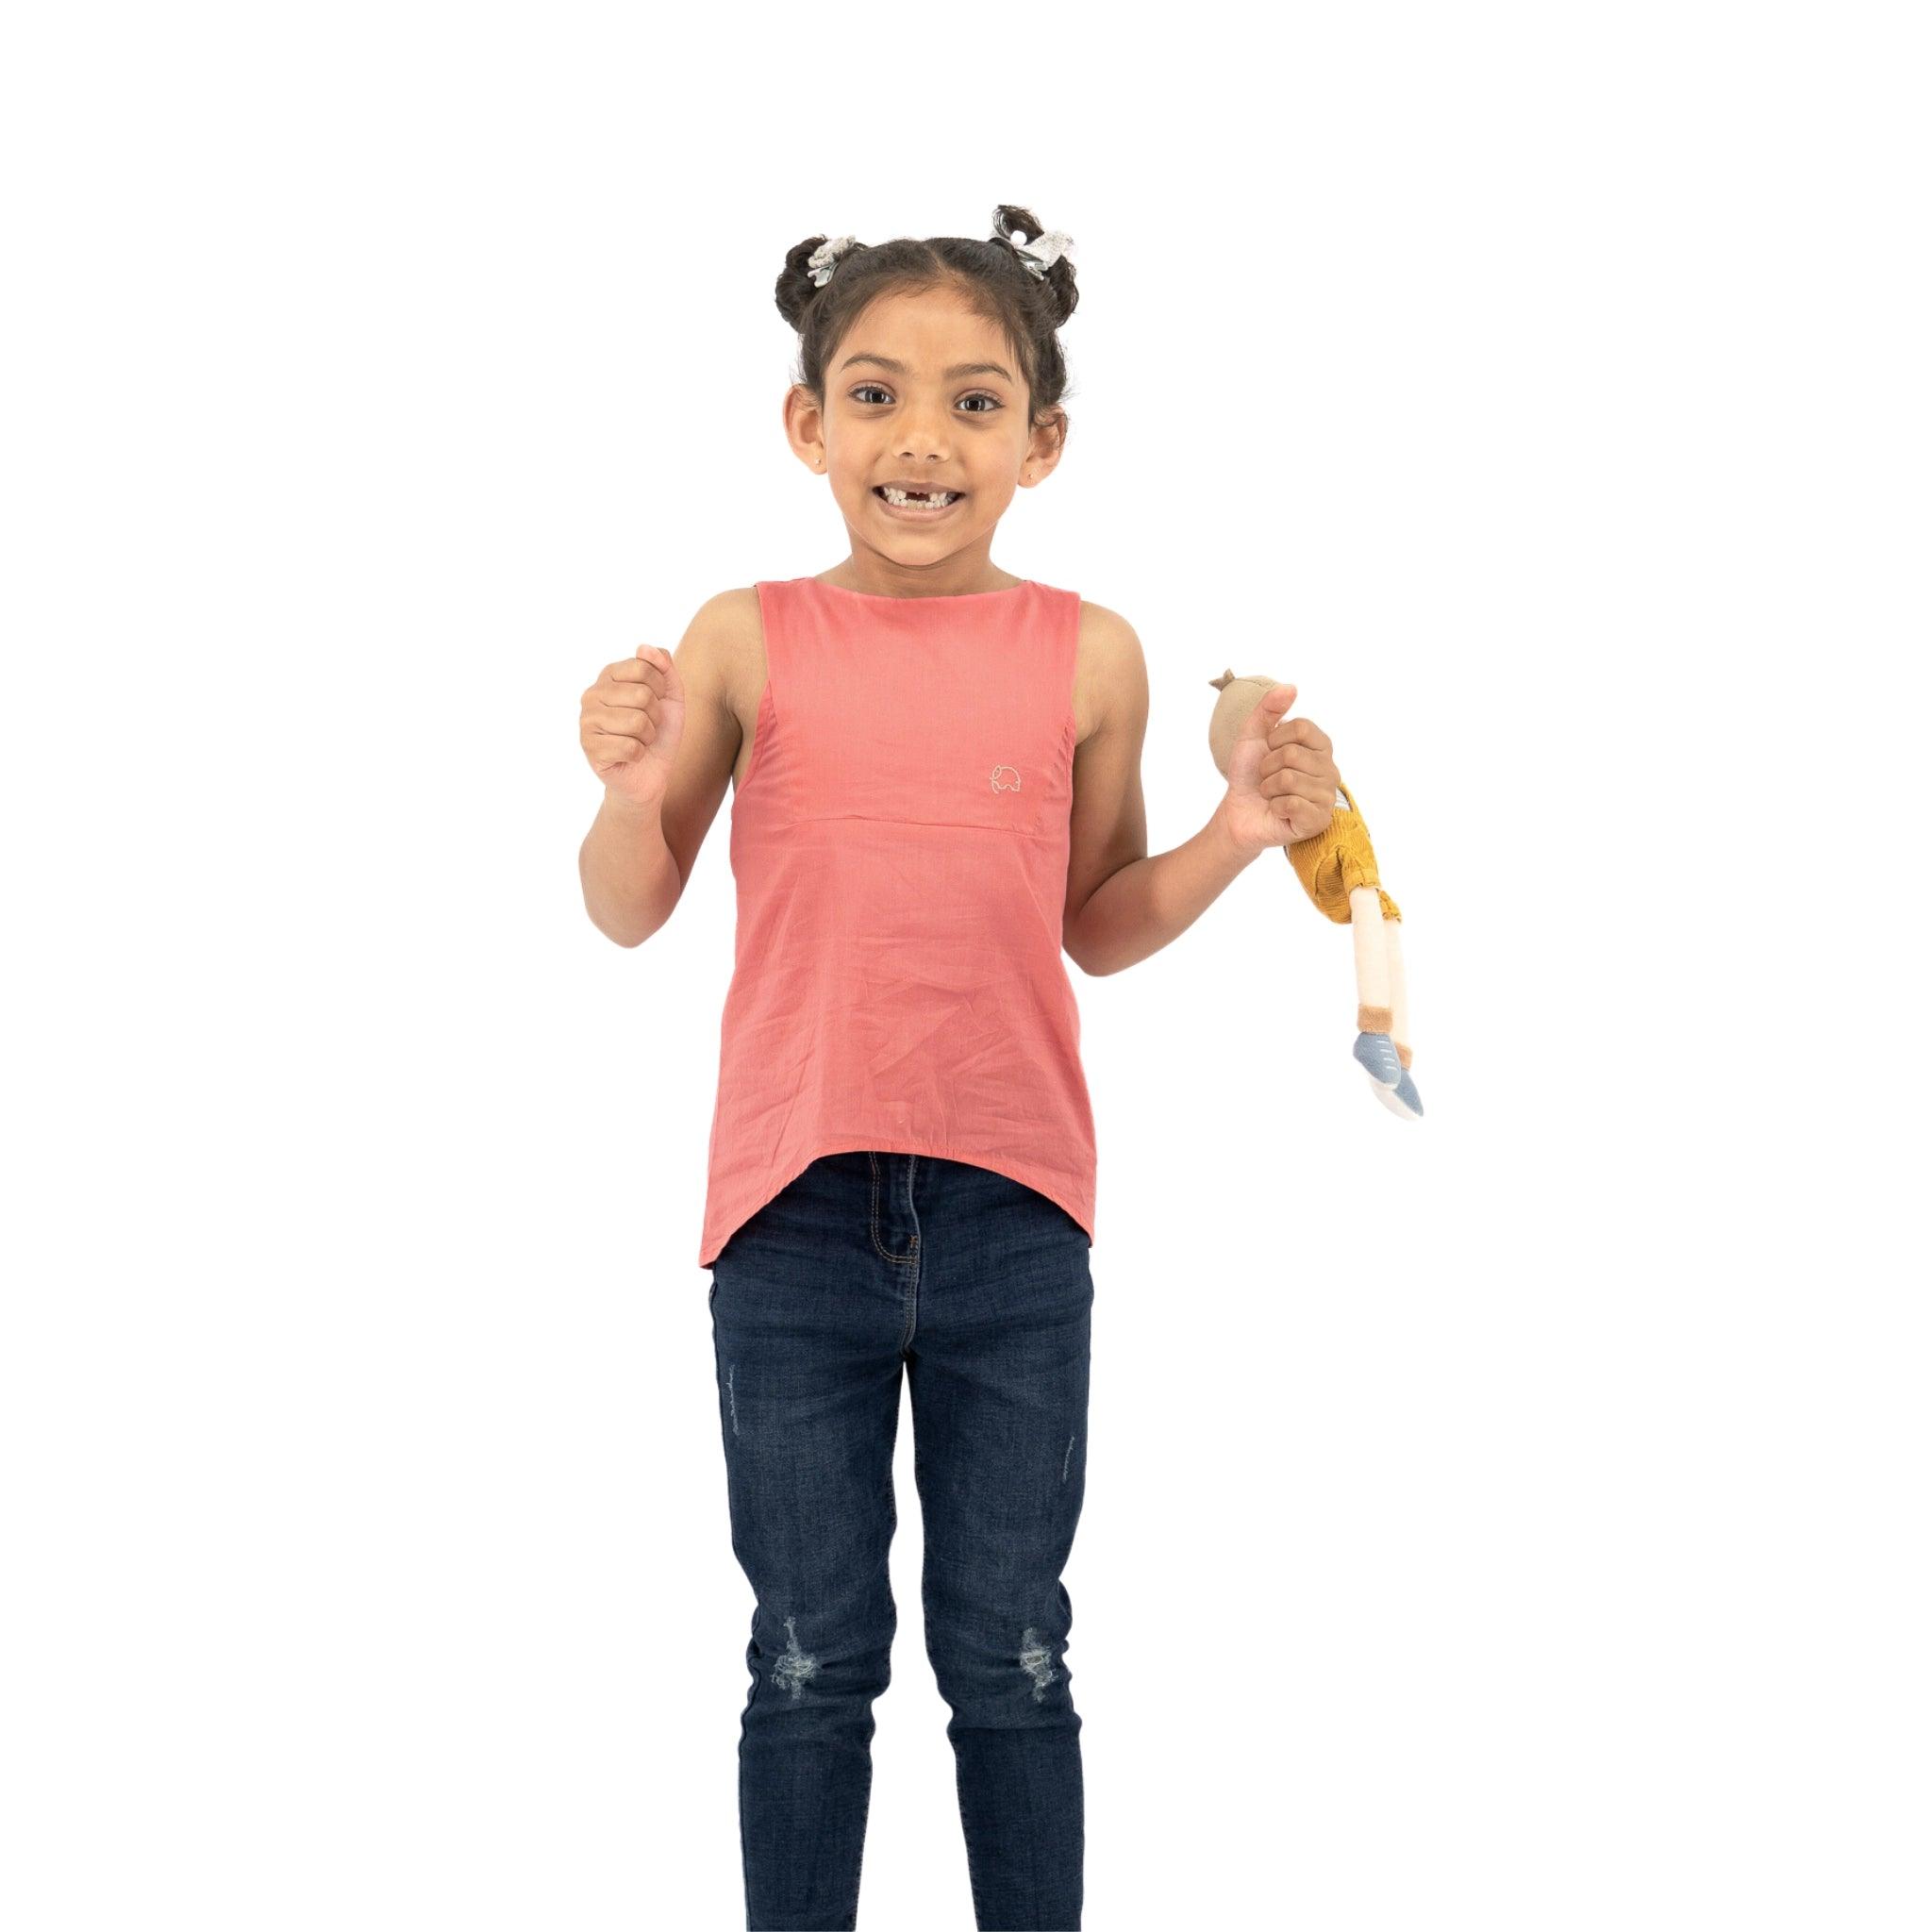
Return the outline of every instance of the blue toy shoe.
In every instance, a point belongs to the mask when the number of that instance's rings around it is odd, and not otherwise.
[[[1354,1045],[1354,1056],[1378,1085],[1387,1088],[1397,1088],[1405,1074],[1391,1036],[1385,1032],[1371,1033],[1359,1032]]]
[[[1404,1069],[1399,1082],[1392,1088],[1376,1083],[1372,1087],[1377,1097],[1393,1112],[1405,1119],[1422,1119],[1424,1111],[1419,1092],[1407,1069]]]

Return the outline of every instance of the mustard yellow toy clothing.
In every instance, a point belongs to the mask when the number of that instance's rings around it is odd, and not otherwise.
[[[1374,854],[1365,822],[1344,782],[1340,788],[1347,807],[1337,806],[1329,826],[1321,834],[1287,844],[1285,849],[1310,900],[1334,922],[1348,924],[1352,919],[1349,892],[1364,886],[1376,890],[1383,917],[1399,921],[1401,915],[1394,902],[1380,886]]]

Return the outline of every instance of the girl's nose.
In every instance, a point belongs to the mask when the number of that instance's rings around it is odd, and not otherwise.
[[[923,464],[929,461],[944,461],[948,454],[948,439],[942,427],[926,424],[917,417],[908,417],[901,431],[903,441],[900,453],[903,459],[912,463]]]

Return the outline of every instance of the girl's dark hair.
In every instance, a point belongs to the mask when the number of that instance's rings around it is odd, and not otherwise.
[[[852,244],[838,258],[830,278],[822,288],[815,281],[808,260],[828,239],[815,235],[791,247],[775,286],[776,306],[801,337],[797,380],[824,407],[826,363],[859,312],[885,294],[955,288],[976,312],[1005,333],[1029,393],[1029,428],[1043,423],[1068,391],[1067,371],[1056,331],[1074,312],[1078,298],[1074,267],[1064,254],[1039,276],[1013,243],[1039,238],[1043,226],[1028,209],[1004,204],[994,211],[995,235],[984,241],[965,237],[899,238],[878,245]]]

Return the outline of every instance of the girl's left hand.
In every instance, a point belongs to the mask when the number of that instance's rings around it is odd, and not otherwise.
[[[1298,692],[1294,685],[1276,685],[1263,695],[1246,719],[1230,751],[1227,791],[1221,808],[1227,828],[1242,851],[1252,853],[1319,835],[1330,824],[1338,800],[1340,778],[1328,736],[1308,718],[1286,719]]]

